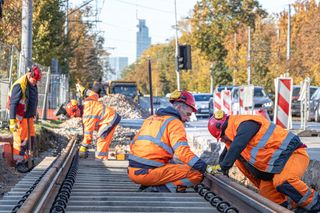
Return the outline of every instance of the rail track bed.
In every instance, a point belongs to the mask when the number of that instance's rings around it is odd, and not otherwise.
[[[78,156],[76,142],[73,138],[67,146],[57,158],[45,158],[33,171],[28,174],[0,200],[0,213],[15,212],[48,212],[57,213],[70,212],[74,213],[89,212],[212,212],[222,212],[229,213],[242,212],[246,213],[265,212],[278,212],[285,213],[290,211],[264,198],[259,195],[221,175],[214,176],[210,175],[206,175],[202,184],[197,185],[194,189],[188,189],[187,193],[167,193],[145,192],[136,192],[140,186],[130,181],[127,175],[127,161],[105,161],[95,160],[93,149],[90,153],[89,158],[81,160]]]

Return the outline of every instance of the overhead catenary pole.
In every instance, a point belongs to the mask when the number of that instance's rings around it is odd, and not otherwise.
[[[65,27],[65,36],[67,39],[68,33],[69,21],[69,17],[68,13],[69,9],[69,0],[66,0],[66,12]]]
[[[175,37],[176,49],[175,53],[176,63],[176,68],[177,84],[177,90],[180,90],[180,76],[178,63],[179,51],[178,34],[177,16],[177,11],[176,0],[174,1],[175,11]]]
[[[236,85],[236,79],[237,65],[236,66],[237,58],[237,54],[236,56],[237,52],[237,33],[234,33],[234,56],[233,58],[234,62],[233,62],[235,65],[233,69],[233,85]]]
[[[152,116],[154,114],[153,105],[153,97],[152,82],[152,71],[151,64],[151,60],[149,57],[148,62],[148,67],[149,79],[149,83],[150,99],[150,112]]]
[[[214,67],[213,63],[211,63],[210,70],[210,93],[213,94],[214,92],[214,82],[212,81],[214,81],[213,77],[214,79],[213,74],[213,67]]]
[[[32,0],[22,0],[22,27],[21,48],[21,59],[22,61],[19,72],[20,74],[24,74],[26,72],[26,68],[30,66],[32,63]]]
[[[249,25],[248,30],[248,44],[247,59],[247,82],[249,86],[251,83],[251,28]]]
[[[288,19],[287,34],[287,53],[286,57],[288,65],[289,65],[290,58],[290,51],[291,35],[291,7],[289,3],[288,10]],[[288,67],[288,72],[289,70],[289,66]]]

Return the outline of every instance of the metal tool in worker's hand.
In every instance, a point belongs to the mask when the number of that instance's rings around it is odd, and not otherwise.
[[[31,137],[30,132],[31,134],[30,125],[30,118],[27,118],[28,134],[28,151],[27,149],[28,157],[28,168],[31,170],[33,166],[33,149],[31,139]]]

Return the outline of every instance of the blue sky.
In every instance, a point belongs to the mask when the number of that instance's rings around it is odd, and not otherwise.
[[[129,63],[135,62],[136,46],[137,18],[142,19],[146,19],[146,24],[149,28],[149,34],[152,39],[152,44],[163,43],[168,39],[175,37],[175,31],[171,27],[175,24],[174,7],[174,0],[95,0],[90,5],[94,8],[98,8],[97,12],[98,16],[98,20],[103,21],[98,23],[95,29],[97,31],[105,38],[105,46],[112,56],[116,57],[118,56],[129,57]],[[294,0],[261,0],[259,1],[262,5],[269,13],[278,12],[288,8],[288,4],[294,2]],[[178,19],[188,16],[189,12],[193,7],[197,0],[176,0]],[[71,6],[75,7],[88,0],[70,0]]]

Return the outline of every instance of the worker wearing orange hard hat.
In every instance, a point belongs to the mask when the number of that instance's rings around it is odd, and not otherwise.
[[[228,174],[228,171],[235,163],[241,172],[250,179],[253,184],[258,188],[261,195],[285,207],[291,204],[290,199],[297,208],[296,212],[307,212],[309,211],[316,212],[320,211],[320,198],[317,192],[305,184],[301,179],[307,168],[309,163],[309,157],[306,150],[306,146],[300,141],[299,137],[277,125],[274,124],[262,116],[256,115],[226,115],[223,111],[219,110],[209,119],[208,128],[209,132],[218,140],[224,142],[226,147],[222,155],[220,164],[221,170],[224,174]]]
[[[195,101],[193,95],[187,91],[175,91],[170,96],[170,100],[172,106],[165,108],[160,108],[156,113],[145,120],[141,128],[134,138],[130,145],[130,149],[128,175],[131,180],[136,183],[141,184],[139,191],[170,192],[184,192],[186,188],[202,182],[204,172],[213,172],[216,167],[209,166],[191,151],[187,139],[184,123],[190,120],[191,114],[196,111]],[[174,155],[184,164],[178,164],[173,162]]]

